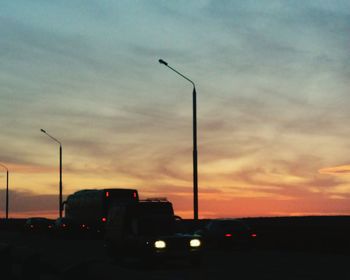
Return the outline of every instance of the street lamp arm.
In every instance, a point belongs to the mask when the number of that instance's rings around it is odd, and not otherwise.
[[[43,129],[41,129],[41,133],[42,132],[48,136],[56,142],[61,146],[62,146],[61,142],[56,139],[56,138],[52,136]]]
[[[181,76],[192,84],[195,89],[195,83],[190,79],[175,69],[173,67],[169,66],[167,62],[161,59],[159,59],[159,63],[164,65],[169,68],[176,73]]]

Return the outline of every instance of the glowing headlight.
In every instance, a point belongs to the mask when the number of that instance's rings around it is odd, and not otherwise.
[[[190,246],[193,247],[199,247],[201,245],[201,241],[198,239],[194,239],[190,240]]]
[[[159,249],[162,249],[166,247],[166,243],[164,241],[160,240],[157,241],[156,240],[154,244],[155,248]]]

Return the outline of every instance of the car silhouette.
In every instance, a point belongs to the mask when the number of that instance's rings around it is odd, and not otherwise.
[[[214,219],[212,220],[208,220],[203,228],[204,229],[197,230],[195,233],[201,236],[205,242],[207,248],[230,249],[236,249],[249,248],[253,246],[258,235],[246,224],[242,221],[237,219]]]
[[[54,231],[54,221],[46,218],[40,217],[32,217],[27,219],[24,225],[24,230],[28,232],[44,233],[51,232],[53,229]]]
[[[174,214],[172,203],[164,199],[148,199],[141,201],[114,205],[111,209],[108,216],[106,229],[105,240],[106,248],[109,255],[119,260],[137,259],[142,263],[149,264],[153,262],[158,263],[170,260],[178,260],[187,262],[195,266],[201,265],[201,250],[202,246],[201,237],[197,235],[181,233],[176,232],[175,221],[181,219]]]
[[[66,234],[68,233],[72,233],[75,231],[76,231],[77,226],[76,225],[71,219],[68,219],[64,217],[63,217],[55,220],[55,229],[56,233]]]

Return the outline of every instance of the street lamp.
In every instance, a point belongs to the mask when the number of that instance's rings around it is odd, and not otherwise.
[[[6,220],[8,220],[9,201],[9,172],[8,168],[4,165],[0,163],[0,166],[6,169],[6,212],[5,210],[6,214]]]
[[[169,66],[167,62],[161,59],[159,59],[159,63],[164,65],[185,79],[191,83],[193,87],[193,202],[194,220],[198,220],[198,175],[197,144],[197,115],[196,94],[196,90],[195,83],[187,77],[182,74],[170,66]]]
[[[55,138],[49,134],[43,129],[41,129],[41,133],[42,132],[48,136],[60,145],[59,148],[59,217],[62,218],[63,207],[62,200],[62,145],[60,141],[59,141]]]

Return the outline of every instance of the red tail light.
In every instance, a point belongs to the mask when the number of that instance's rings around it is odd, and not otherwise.
[[[225,237],[232,237],[232,234],[231,233],[227,233],[226,232]]]
[[[107,220],[104,216],[102,219],[102,222],[106,222]]]
[[[252,237],[254,238],[258,236],[257,235],[256,233],[252,233],[251,236]]]
[[[135,192],[134,191],[133,196],[136,200],[137,196],[137,193]]]
[[[106,197],[109,197],[109,193],[108,190],[105,194]]]

